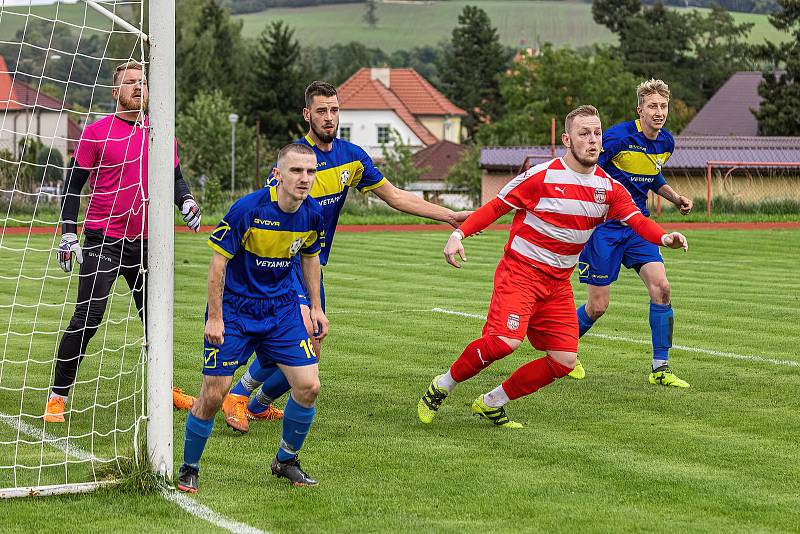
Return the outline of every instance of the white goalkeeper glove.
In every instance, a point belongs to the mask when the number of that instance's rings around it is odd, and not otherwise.
[[[190,198],[183,202],[181,210],[183,217],[183,219],[188,227],[197,233],[200,227],[201,215],[201,211],[199,206],[194,199]]]
[[[60,267],[66,272],[70,272],[72,269],[72,256],[74,252],[76,263],[83,264],[83,257],[76,233],[63,233],[58,250],[57,256]]]

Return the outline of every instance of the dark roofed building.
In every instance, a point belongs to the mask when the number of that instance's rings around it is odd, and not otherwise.
[[[707,175],[709,162],[725,162],[713,166],[712,198],[727,195],[736,200],[754,202],[768,198],[800,200],[800,137],[753,137],[693,136],[681,135],[676,137],[676,149],[663,171],[666,178],[679,191],[696,199],[707,199]],[[486,147],[481,150],[480,165],[483,172],[481,203],[491,200],[505,184],[525,168],[549,160],[551,156],[551,146],[528,146],[524,147]],[[761,163],[796,163],[797,165],[782,169],[757,165]],[[562,156],[566,148],[556,148],[556,156]]]
[[[762,98],[758,94],[757,89],[762,79],[762,73],[758,71],[735,72],[723,85],[706,103],[681,133],[682,135],[693,136],[759,136],[758,123],[752,111],[759,109]]]
[[[417,168],[427,168],[418,181],[407,184],[406,189],[410,191],[421,192],[425,199],[432,202],[458,207],[469,207],[469,199],[463,190],[454,189],[445,180],[452,166],[458,162],[467,148],[463,145],[447,141],[440,141],[427,147],[412,155],[412,160]]]

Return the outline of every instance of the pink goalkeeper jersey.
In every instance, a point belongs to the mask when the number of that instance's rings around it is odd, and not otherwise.
[[[91,192],[84,223],[85,228],[102,231],[109,238],[147,239],[147,225],[146,210],[143,199],[147,197],[148,187],[148,135],[149,117],[145,117],[145,125],[131,123],[114,115],[110,115],[85,127],[74,155],[77,165],[91,172],[89,181]],[[174,166],[178,165],[177,143]]]
[[[528,263],[534,264],[537,268],[558,279],[568,279],[579,258],[580,253],[595,227],[607,219],[617,219],[623,221],[640,212],[625,187],[610,177],[596,164],[593,174],[580,174],[570,169],[560,157],[536,166],[510,181],[498,194],[499,198],[517,210],[512,223],[509,240],[505,248],[506,253]]]

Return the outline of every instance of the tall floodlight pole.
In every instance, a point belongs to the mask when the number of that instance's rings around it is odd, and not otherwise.
[[[173,467],[173,436],[172,389],[173,367],[174,223],[173,218],[174,181],[175,45],[175,0],[150,1],[149,28],[150,51],[149,78],[149,112],[150,118],[148,172],[148,260],[146,310],[147,368],[147,451],[152,470],[158,474],[172,479]]]
[[[233,196],[235,189],[235,136],[236,124],[239,118],[238,114],[232,113],[228,117],[232,127],[231,132],[231,192]]]

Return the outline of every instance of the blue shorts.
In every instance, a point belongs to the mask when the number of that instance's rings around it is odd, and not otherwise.
[[[647,263],[656,262],[664,263],[658,246],[645,240],[630,228],[617,222],[600,224],[595,230],[586,244],[581,254],[577,265],[580,282],[596,286],[607,286],[617,280],[621,264],[630,269]]]
[[[222,345],[214,345],[204,339],[204,359],[203,374],[215,376],[232,376],[238,367],[245,365],[254,351],[262,364],[276,363],[291,366],[304,366],[317,363],[301,314],[296,295],[292,292],[280,297],[269,299],[253,299],[237,295],[226,291],[223,297],[224,340]]]
[[[292,264],[292,286],[295,292],[297,293],[300,304],[305,306],[310,307],[310,301],[307,295],[307,290],[302,273],[301,262],[295,259]],[[325,310],[325,305],[324,278],[321,272],[320,279],[320,293],[323,312]]]

